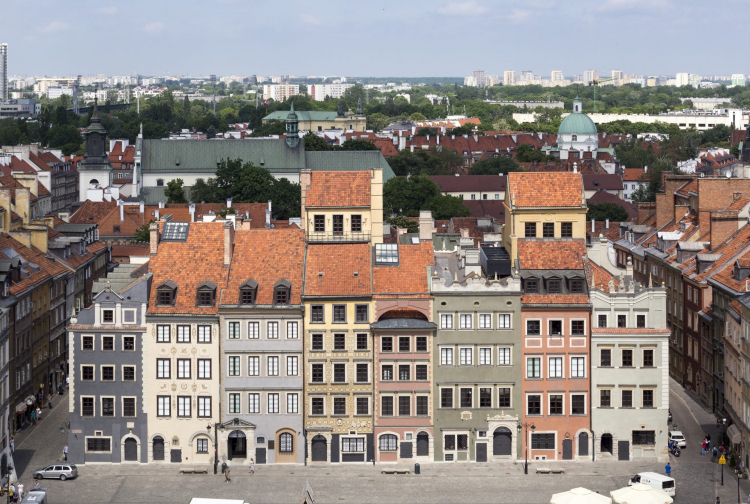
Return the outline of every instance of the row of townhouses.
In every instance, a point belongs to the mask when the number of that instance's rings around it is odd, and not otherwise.
[[[650,277],[642,279],[630,260],[619,268],[609,260],[612,243],[587,231],[585,186],[579,173],[513,173],[508,176],[504,197],[504,226],[488,229],[478,238],[437,228],[429,212],[420,214],[417,232],[383,233],[383,170],[301,171],[302,201],[300,224],[255,226],[240,215],[211,222],[176,222],[167,215],[151,225],[148,262],[98,291],[90,307],[80,310],[67,328],[71,379],[69,457],[74,463],[266,463],[473,462],[535,460],[653,459],[666,457],[669,329],[667,323],[667,287]]]

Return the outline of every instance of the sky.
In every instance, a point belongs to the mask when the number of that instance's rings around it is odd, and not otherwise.
[[[750,74],[750,60],[743,57],[747,41],[741,22],[750,15],[750,0],[386,0],[373,1],[229,0],[120,0],[38,0],[34,2],[4,2],[0,40],[9,44],[9,75],[227,75],[405,76],[466,76],[479,69],[490,75],[502,75],[504,70],[529,70],[549,78],[551,70],[562,70],[567,77],[595,68],[601,76],[617,69],[629,74],[666,75],[685,72],[707,75]]]

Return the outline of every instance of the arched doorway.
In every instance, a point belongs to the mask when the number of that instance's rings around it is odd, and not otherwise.
[[[296,445],[293,432],[289,431],[282,431],[277,434],[277,448],[276,463],[296,463]]]
[[[512,433],[508,428],[500,427],[493,432],[493,456],[512,456]]]
[[[239,430],[234,430],[229,435],[227,449],[228,459],[232,460],[235,458],[247,458],[247,447],[245,433]]]
[[[429,456],[429,434],[425,432],[420,432],[417,436],[417,451],[416,456]]]
[[[318,461],[323,462],[327,461],[327,442],[325,437],[321,435],[316,435],[311,442],[311,460],[314,462]]]
[[[611,456],[613,453],[613,439],[611,434],[603,434],[601,438],[601,453],[609,453]]]
[[[153,456],[153,461],[164,461],[164,440],[161,436],[157,436],[152,440]]]
[[[138,445],[137,440],[131,437],[126,439],[124,443],[124,461],[137,461],[137,457]]]
[[[588,447],[589,437],[587,432],[581,432],[578,437],[578,456],[588,456],[589,452]]]

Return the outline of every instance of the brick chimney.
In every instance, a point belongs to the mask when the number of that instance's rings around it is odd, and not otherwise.
[[[159,227],[158,223],[154,222],[149,225],[150,237],[150,254],[153,255],[157,254],[158,249],[159,235]]]
[[[419,237],[420,241],[427,241],[432,240],[433,232],[433,223],[432,214],[430,210],[421,210],[419,216]]]

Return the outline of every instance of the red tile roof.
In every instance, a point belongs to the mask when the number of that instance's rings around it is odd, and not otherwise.
[[[505,216],[503,201],[501,200],[491,200],[463,200],[462,205],[471,211],[471,217],[491,217],[501,222],[504,222]]]
[[[508,176],[508,191],[513,205],[519,208],[528,207],[532,208],[539,207],[581,207],[583,199],[583,186],[580,174],[569,172],[560,173],[518,172],[511,172]]]
[[[589,304],[589,298],[587,294],[525,294],[521,296],[521,302],[526,305],[541,304],[545,305],[552,304],[578,304],[585,305]]]
[[[518,243],[518,252],[520,263],[520,268],[524,270],[578,270],[583,269],[583,257],[586,253],[584,240],[567,240],[541,241],[520,239]]]
[[[372,291],[371,286],[371,252],[369,243],[357,243],[345,244],[313,244],[308,246],[305,269],[305,289],[304,296],[333,296],[337,297],[352,296],[370,296]]]
[[[22,294],[29,289],[37,286],[53,277],[69,272],[70,271],[58,261],[52,261],[40,251],[35,248],[28,248],[21,244],[10,236],[4,233],[0,235],[0,250],[12,249],[16,253],[23,259],[22,272],[19,282],[13,282],[10,287],[10,293],[14,295]],[[8,258],[12,258],[13,254],[5,254],[0,251],[0,257]],[[36,269],[30,265],[36,265]]]
[[[622,176],[623,181],[646,181],[646,174],[642,168],[624,168],[623,178]]]
[[[587,279],[590,287],[602,290],[607,291],[610,280],[614,281],[615,286],[619,285],[618,280],[608,271],[591,260],[585,261],[586,267]]]
[[[506,186],[506,176],[502,175],[462,175],[458,176],[452,175],[431,175],[427,177],[435,182],[443,192],[486,192],[495,191],[504,193]]]
[[[583,174],[582,177],[585,190],[589,191],[604,190],[620,191],[623,190],[623,186],[621,176],[614,174]]]
[[[310,187],[306,193],[306,207],[369,207],[371,202],[371,180],[369,171],[313,171],[311,175]]]
[[[373,266],[373,292],[379,294],[429,294],[428,275],[428,267],[434,264],[432,241],[416,244],[398,245],[399,261],[397,265],[389,266]]]

